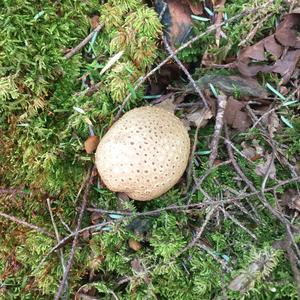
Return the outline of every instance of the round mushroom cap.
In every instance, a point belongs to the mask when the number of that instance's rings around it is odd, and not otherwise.
[[[128,112],[111,127],[101,140],[96,151],[96,166],[101,177],[106,186],[111,190],[117,192],[123,192],[133,199],[143,201],[149,200],[158,197],[166,192],[176,184],[183,174],[187,166],[190,150],[190,141],[188,133],[181,120],[172,113],[161,108],[153,107],[140,107],[132,110]]]

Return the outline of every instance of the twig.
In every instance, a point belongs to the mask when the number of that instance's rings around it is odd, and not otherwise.
[[[22,194],[22,195],[26,193],[24,191],[20,189],[16,189],[12,188],[6,189],[1,188],[0,190],[0,194],[11,194],[13,195],[18,194]]]
[[[51,254],[65,245],[75,236],[76,232],[74,232],[64,238],[62,240],[49,250],[47,254],[45,255],[44,256],[36,268],[32,271],[33,274],[37,272]],[[112,224],[115,223],[121,220],[112,220],[114,221],[104,222],[100,224],[97,224],[86,227],[78,231],[79,234],[89,231],[100,231],[104,227]]]
[[[205,108],[208,108],[208,104],[206,99],[199,87],[196,83],[187,69],[178,58],[170,46],[164,34],[162,38],[165,45],[166,49],[173,58],[180,68],[184,72],[188,79],[191,83],[193,87],[198,94],[199,96],[202,100]]]
[[[222,166],[227,165],[231,163],[231,160],[227,160],[217,165],[212,166],[208,169],[206,170],[205,174],[203,174],[200,178],[195,181],[195,185],[194,185],[192,190],[189,196],[189,202],[190,202],[193,195],[198,188],[199,190],[199,188],[205,179],[216,169]]]
[[[201,125],[201,122],[198,122],[195,132],[194,137],[192,149],[190,155],[188,167],[186,173],[187,171],[187,184],[186,191],[188,191],[192,181],[192,177],[193,163],[194,158],[197,145],[198,141],[199,130]],[[204,112],[203,115],[205,114]]]
[[[202,242],[200,240],[197,244],[200,248],[204,250],[212,256],[217,262],[221,264],[222,268],[228,272],[231,272],[232,270],[229,266],[228,268],[226,261],[223,259],[221,259],[215,254],[216,253]]]
[[[224,114],[227,102],[227,97],[223,95],[218,95],[217,99],[218,105],[218,109],[216,117],[214,133],[212,141],[210,146],[211,150],[211,153],[209,158],[210,166],[211,167],[213,166],[214,162],[217,157],[218,153],[218,149],[219,141],[224,121]]]
[[[246,44],[247,42],[252,41],[253,38],[256,34],[258,30],[259,30],[266,20],[268,20],[273,13],[268,13],[263,19],[259,20],[259,21],[255,26],[249,33],[244,40],[243,40],[237,45],[240,47]]]
[[[39,227],[35,225],[22,220],[17,218],[13,216],[11,216],[3,212],[0,212],[0,216],[18,224],[19,224],[32,229],[36,231],[44,234],[52,238],[54,237],[54,235],[46,230],[46,229]]]
[[[67,59],[69,59],[78,52],[93,38],[94,34],[98,33],[102,28],[103,26],[103,24],[99,24],[90,34],[79,43],[76,47],[72,48],[69,52],[65,54],[64,58]]]
[[[66,282],[67,282],[68,276],[72,266],[79,237],[79,232],[84,213],[85,210],[87,205],[89,193],[92,181],[92,174],[94,167],[90,167],[89,174],[84,194],[81,209],[78,218],[77,224],[73,241],[71,249],[71,251],[67,265],[58,289],[54,299],[56,300],[60,299],[62,293],[63,293]]]
[[[97,208],[91,207],[85,210],[92,212],[96,212],[104,214],[117,214],[126,216],[130,217],[145,216],[153,216],[158,215],[162,212],[167,211],[180,211],[188,210],[201,209],[210,205],[225,204],[233,203],[233,202],[242,200],[245,198],[256,196],[261,192],[259,191],[249,193],[236,196],[238,197],[229,198],[225,198],[225,200],[217,201],[207,201],[196,203],[189,204],[185,205],[179,205],[173,204],[166,207],[150,211],[144,212],[134,212],[122,211],[108,210]],[[296,177],[281,182],[272,187],[266,189],[265,192],[269,192],[274,191],[283,186],[300,180],[300,177]],[[93,225],[93,226],[81,229],[82,232],[88,230],[93,229],[98,225]],[[73,234],[65,238],[67,242],[73,235]],[[228,164],[232,161],[230,160],[223,163],[223,165]],[[211,171],[218,167],[216,166],[213,168],[209,170]],[[109,221],[103,225],[104,226],[108,225]],[[205,178],[206,174],[199,179]],[[60,247],[63,245],[59,245]]]
[[[271,0],[259,7],[247,10],[237,15],[236,15],[229,19],[224,21],[221,23],[217,25],[212,25],[204,32],[198,35],[191,39],[175,50],[174,50],[172,55],[170,55],[154,68],[137,82],[133,89],[135,91],[150,77],[164,65],[171,59],[173,58],[173,55],[175,55],[179,52],[188,47],[193,43],[201,38],[206,35],[214,31],[218,28],[226,24],[232,23],[234,21],[244,16],[246,16],[255,13],[260,10],[273,3],[273,0]],[[121,115],[127,103],[130,99],[131,97],[131,93],[129,93],[125,98],[123,101],[122,105],[120,106],[119,110],[114,119],[115,122]]]
[[[257,240],[257,237],[248,229],[242,224],[234,217],[230,214],[224,209],[221,206],[220,210],[221,209],[225,217],[228,217],[230,219],[242,229],[246,232],[255,240]]]
[[[54,230],[57,242],[59,243],[61,240],[57,227],[55,221],[52,210],[50,200],[48,197],[47,200],[46,200],[50,216],[51,220]],[[64,273],[66,269],[64,258],[63,249],[59,249],[59,254],[63,271]],[[67,287],[67,284],[66,285]]]
[[[189,243],[186,247],[185,247],[177,254],[175,255],[178,257],[188,250],[189,249],[193,247],[200,239],[207,225],[211,218],[212,218],[213,214],[217,208],[217,206],[213,206],[207,214],[205,219],[201,227],[198,231],[196,235]]]
[[[220,24],[222,20],[223,16],[223,12],[224,6],[226,0],[221,0],[217,6],[215,7],[220,11],[218,11],[216,19],[215,24]],[[216,40],[216,44],[218,48],[220,44],[220,39],[222,30],[221,26],[216,29],[216,36],[215,34]]]
[[[229,156],[232,160],[232,164],[240,177],[245,182],[252,192],[258,192],[258,197],[258,198],[261,202],[265,208],[267,208],[272,215],[280,221],[285,227],[292,241],[297,253],[300,259],[300,251],[295,241],[292,233],[290,228],[293,226],[282,214],[271,206],[267,200],[265,196],[265,194],[260,191],[259,192],[257,190],[253,184],[245,175],[237,163],[234,157],[232,149],[230,143],[226,143],[227,148]],[[229,137],[227,125],[225,125],[225,129],[226,139],[230,142]]]

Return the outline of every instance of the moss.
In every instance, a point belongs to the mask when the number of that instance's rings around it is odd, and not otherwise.
[[[103,6],[97,1],[54,1],[4,0],[0,20],[0,186],[25,188],[25,196],[0,195],[1,210],[51,231],[53,228],[46,203],[49,197],[57,227],[62,237],[70,234],[62,221],[73,228],[76,222],[77,210],[81,198],[77,199],[77,194],[92,158],[83,152],[83,143],[88,135],[88,124],[92,123],[96,134],[102,136],[115,114],[119,104],[131,89],[134,82],[146,73],[160,54],[157,43],[162,29],[153,9],[136,0],[108,0]],[[95,297],[111,300],[113,293],[120,299],[217,299],[222,293],[222,286],[228,286],[235,276],[246,271],[253,260],[270,250],[274,241],[284,238],[284,229],[262,206],[255,196],[248,199],[255,206],[261,219],[260,224],[254,224],[252,219],[229,206],[231,213],[257,236],[257,242],[231,220],[219,215],[220,224],[214,219],[209,222],[201,240],[219,259],[225,259],[233,271],[227,273],[212,256],[197,246],[177,257],[178,253],[191,241],[205,220],[207,211],[167,212],[145,218],[136,217],[89,236],[81,236],[69,281],[70,298],[83,286]],[[63,273],[58,254],[53,253],[39,269],[33,272],[56,241],[1,218],[0,223],[0,299],[52,299]],[[291,271],[283,255],[271,252],[277,259],[265,280],[255,278],[253,288],[245,295],[245,299],[296,299],[296,289],[293,284]],[[122,202],[116,194],[93,185],[88,204],[110,210],[148,211],[173,204],[184,205],[187,200],[180,185],[159,198],[147,203]],[[235,53],[240,39],[246,36],[251,26],[249,19],[231,24],[225,29],[229,39],[222,41],[220,49],[208,46],[214,43],[214,34],[207,35],[191,48],[185,50],[179,56],[185,61],[196,61],[206,50],[221,60]],[[223,199],[230,188],[239,191],[243,188],[231,166],[223,166],[212,172],[203,183],[204,190],[212,197]],[[80,42],[91,31],[89,18],[96,10],[100,15],[100,21],[105,25],[94,41],[69,60],[63,58],[64,52]],[[293,117],[294,129],[283,129],[276,137],[279,142],[291,145],[287,151],[290,158],[299,155],[299,144],[295,138],[298,129],[298,117]],[[263,179],[255,174],[253,165],[237,155],[237,160],[246,174],[259,189]],[[198,150],[209,150],[209,139],[214,127],[212,122],[200,132]],[[234,141],[238,146],[242,140],[258,139],[264,147],[268,147],[258,130],[254,129],[245,134],[236,136]],[[88,73],[91,83],[102,82],[100,90],[92,96],[86,96],[87,82],[79,79]],[[244,1],[230,1],[225,9],[230,18],[244,9]],[[95,219],[104,221],[113,219],[108,215],[86,213],[82,226],[89,226]],[[194,166],[195,176],[205,175],[208,163],[208,155],[200,155],[199,166]],[[102,75],[99,74],[110,58],[120,51],[125,51],[121,59]],[[137,253],[128,247],[129,237],[141,241],[142,247]],[[141,105],[143,87],[131,100],[127,108]],[[290,176],[285,167],[277,165],[279,179],[285,180]],[[267,34],[274,24],[274,16],[263,27],[258,36]],[[202,202],[207,196],[198,190],[190,201]],[[208,24],[195,22],[195,34],[202,32]],[[240,293],[227,291],[228,299],[240,299]],[[219,150],[220,159],[228,159],[222,143]],[[267,200],[274,206],[276,200],[272,193],[266,193]],[[63,247],[66,261],[70,253],[70,244]],[[264,12],[278,12],[278,3]],[[132,264],[134,260],[139,262],[141,270]],[[199,77],[208,70],[198,70]],[[85,113],[79,113],[74,107],[81,108]],[[261,77],[262,81],[276,78]],[[277,190],[282,194],[286,187]],[[229,71],[219,70],[223,75]]]

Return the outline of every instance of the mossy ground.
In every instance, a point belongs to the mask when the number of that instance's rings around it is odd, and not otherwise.
[[[157,58],[163,56],[158,46],[161,27],[154,10],[136,0],[125,1],[109,0],[104,6],[95,1],[56,1],[4,0],[0,9],[0,187],[21,188],[26,191],[25,195],[0,195],[0,210],[52,231],[53,229],[46,201],[50,197],[55,219],[61,236],[69,234],[60,220],[74,228],[79,203],[76,197],[93,157],[84,153],[83,144],[89,133],[88,123],[92,123],[96,134],[101,136],[111,122],[120,102],[132,88],[135,81],[149,70]],[[132,220],[125,221],[107,231],[80,240],[68,285],[69,293],[73,295],[84,286],[92,294],[100,299],[112,299],[113,295],[121,299],[221,299],[223,290],[242,269],[245,274],[250,263],[261,256],[267,257],[265,280],[256,274],[252,280],[253,286],[248,294],[244,295],[246,299],[297,299],[297,294],[291,270],[283,252],[272,249],[273,243],[285,237],[285,228],[264,209],[257,198],[248,199],[259,213],[260,222],[256,225],[251,218],[234,207],[230,208],[234,216],[257,236],[255,241],[243,229],[227,218],[220,217],[220,224],[211,220],[201,239],[213,252],[214,256],[196,246],[188,250],[177,259],[172,258],[191,241],[197,228],[201,227],[208,211],[204,209],[191,212],[165,212],[159,215],[135,220],[134,226],[143,232],[132,231]],[[63,273],[58,254],[52,254],[41,268],[34,272],[42,258],[56,243],[53,239],[0,218],[0,299],[53,299]],[[194,61],[207,50],[219,60],[237,53],[239,42],[250,32],[255,15],[228,25],[227,38],[216,49],[213,35],[207,35],[191,48],[183,51],[179,56],[186,62]],[[107,210],[127,209],[145,211],[161,208],[171,204],[184,205],[186,201],[179,186],[160,198],[147,203],[121,202],[114,193],[93,185],[89,203]],[[243,185],[236,180],[237,175],[231,166],[222,166],[211,173],[201,185],[211,197],[221,199],[228,190],[242,191]],[[91,30],[89,20],[96,11],[100,13],[100,21],[106,25],[90,48],[68,60],[63,59],[64,51],[79,43]],[[293,121],[294,129],[282,129],[274,139],[288,146],[287,155],[293,159],[300,151],[299,139],[300,119],[285,107],[285,112]],[[283,9],[281,1],[260,13],[273,13],[256,35],[258,39],[271,32]],[[254,1],[239,0],[226,3],[225,10],[230,17],[254,5]],[[103,87],[91,97],[83,94],[87,83],[78,79],[88,72],[94,82],[103,81]],[[263,179],[255,174],[253,164],[238,156],[238,162],[246,174],[259,189]],[[257,139],[262,146],[268,147],[257,129],[236,136],[234,141],[240,150],[240,142]],[[209,149],[209,137],[213,132],[213,121],[200,131],[198,150]],[[99,69],[103,68],[111,56],[124,49],[123,58],[100,78]],[[208,166],[208,156],[203,155],[194,171],[197,176],[204,175]],[[129,238],[139,239],[144,247],[136,253],[127,246]],[[284,180],[290,178],[291,172],[277,162],[278,179]],[[141,89],[126,108],[145,105]],[[213,256],[228,262],[233,272],[226,272]],[[196,203],[204,199],[204,194],[197,190],[191,201]],[[226,290],[228,299],[241,299],[240,293]],[[91,225],[92,214],[86,213],[82,226]],[[194,31],[198,33],[208,26],[204,23],[196,23]],[[219,159],[227,160],[225,148],[221,143]],[[265,76],[261,80],[276,84],[278,78]],[[130,263],[137,258],[142,268],[139,272]],[[296,184],[289,184],[277,190],[279,195]],[[275,202],[273,193],[265,193],[272,206]],[[66,260],[70,251],[68,245],[63,248]],[[80,107],[86,114],[81,114],[73,108]],[[206,73],[204,68],[195,73],[199,75]],[[102,214],[100,220],[111,219]],[[275,181],[268,181],[268,187],[273,185]],[[125,278],[125,284],[117,284]]]

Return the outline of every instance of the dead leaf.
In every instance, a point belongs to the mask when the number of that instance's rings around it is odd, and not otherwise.
[[[186,114],[185,118],[189,123],[189,125],[198,127],[200,128],[205,126],[208,122],[208,120],[212,118],[213,116],[212,112],[210,109],[202,108],[200,109],[199,109],[190,113]]]
[[[283,76],[282,80],[282,84],[286,84],[289,80],[293,73],[300,58],[300,49],[298,50],[293,50],[287,51],[287,52],[281,59],[277,60],[273,67],[273,72],[279,73],[279,74]]]
[[[248,145],[244,142],[242,142],[241,145],[243,149],[241,152],[245,157],[251,160],[252,158],[256,156],[256,153],[255,148],[252,147]]]
[[[192,20],[191,16],[192,12],[188,2],[184,1],[172,0],[167,0],[163,1],[159,0],[156,3],[156,8],[159,14],[162,10],[164,6],[164,2],[167,3],[167,8],[162,18],[162,23],[165,27],[168,33],[168,37],[169,41],[172,45],[181,44],[187,40],[191,32],[192,28]],[[195,10],[195,7],[192,8]]]
[[[276,29],[275,33],[265,38],[253,45],[245,48],[240,53],[236,61],[236,65],[242,75],[251,77],[260,72],[271,72],[278,73],[283,77],[281,83],[282,84],[286,84],[293,74],[298,62],[300,58],[300,38],[296,29],[296,28],[300,26],[300,11],[299,10],[286,15]],[[284,47],[288,47],[287,51],[283,51]],[[267,56],[269,52],[273,56],[271,57]]]
[[[248,113],[247,113],[241,110],[247,105],[247,102],[238,101],[236,100],[231,97],[229,97],[227,101],[227,103],[224,114],[224,119],[226,123],[236,129],[237,129],[242,132],[247,130],[251,125],[252,123]]]
[[[93,153],[96,149],[98,145],[100,140],[98,136],[89,136],[87,140],[84,143],[85,151],[89,154]]]
[[[297,190],[293,189],[288,189],[283,195],[281,199],[281,205],[288,207],[290,209],[295,209],[299,211],[300,211],[300,196]]]
[[[274,134],[280,126],[280,121],[278,116],[275,111],[271,111],[273,112],[269,114],[264,118],[263,117],[263,122],[267,125],[268,129],[269,132],[271,137],[274,137]]]
[[[216,88],[224,93],[229,96],[233,96],[237,93],[242,97],[267,98],[268,94],[265,88],[262,87],[255,79],[245,78],[238,76],[232,76],[210,75],[205,75],[196,81],[196,83],[201,90],[210,89],[210,83]],[[187,91],[195,93],[194,89],[191,84],[188,84]]]
[[[174,95],[171,95],[170,97],[163,101],[155,105],[155,106],[166,110],[172,113],[174,113],[175,112],[176,104],[174,104],[175,99]]]
[[[265,156],[265,160],[260,163],[256,166],[255,173],[259,176],[265,176],[267,172],[268,170],[269,172],[269,176],[271,179],[275,179],[276,177],[276,170],[275,166],[274,161],[272,163],[272,156],[271,154],[268,154]]]
[[[299,12],[296,12],[285,15],[282,21],[278,26],[275,33],[275,37],[278,42],[284,46],[287,46],[295,48],[300,48],[300,36],[299,38],[296,28],[298,27],[299,29],[300,19],[300,14]]]

